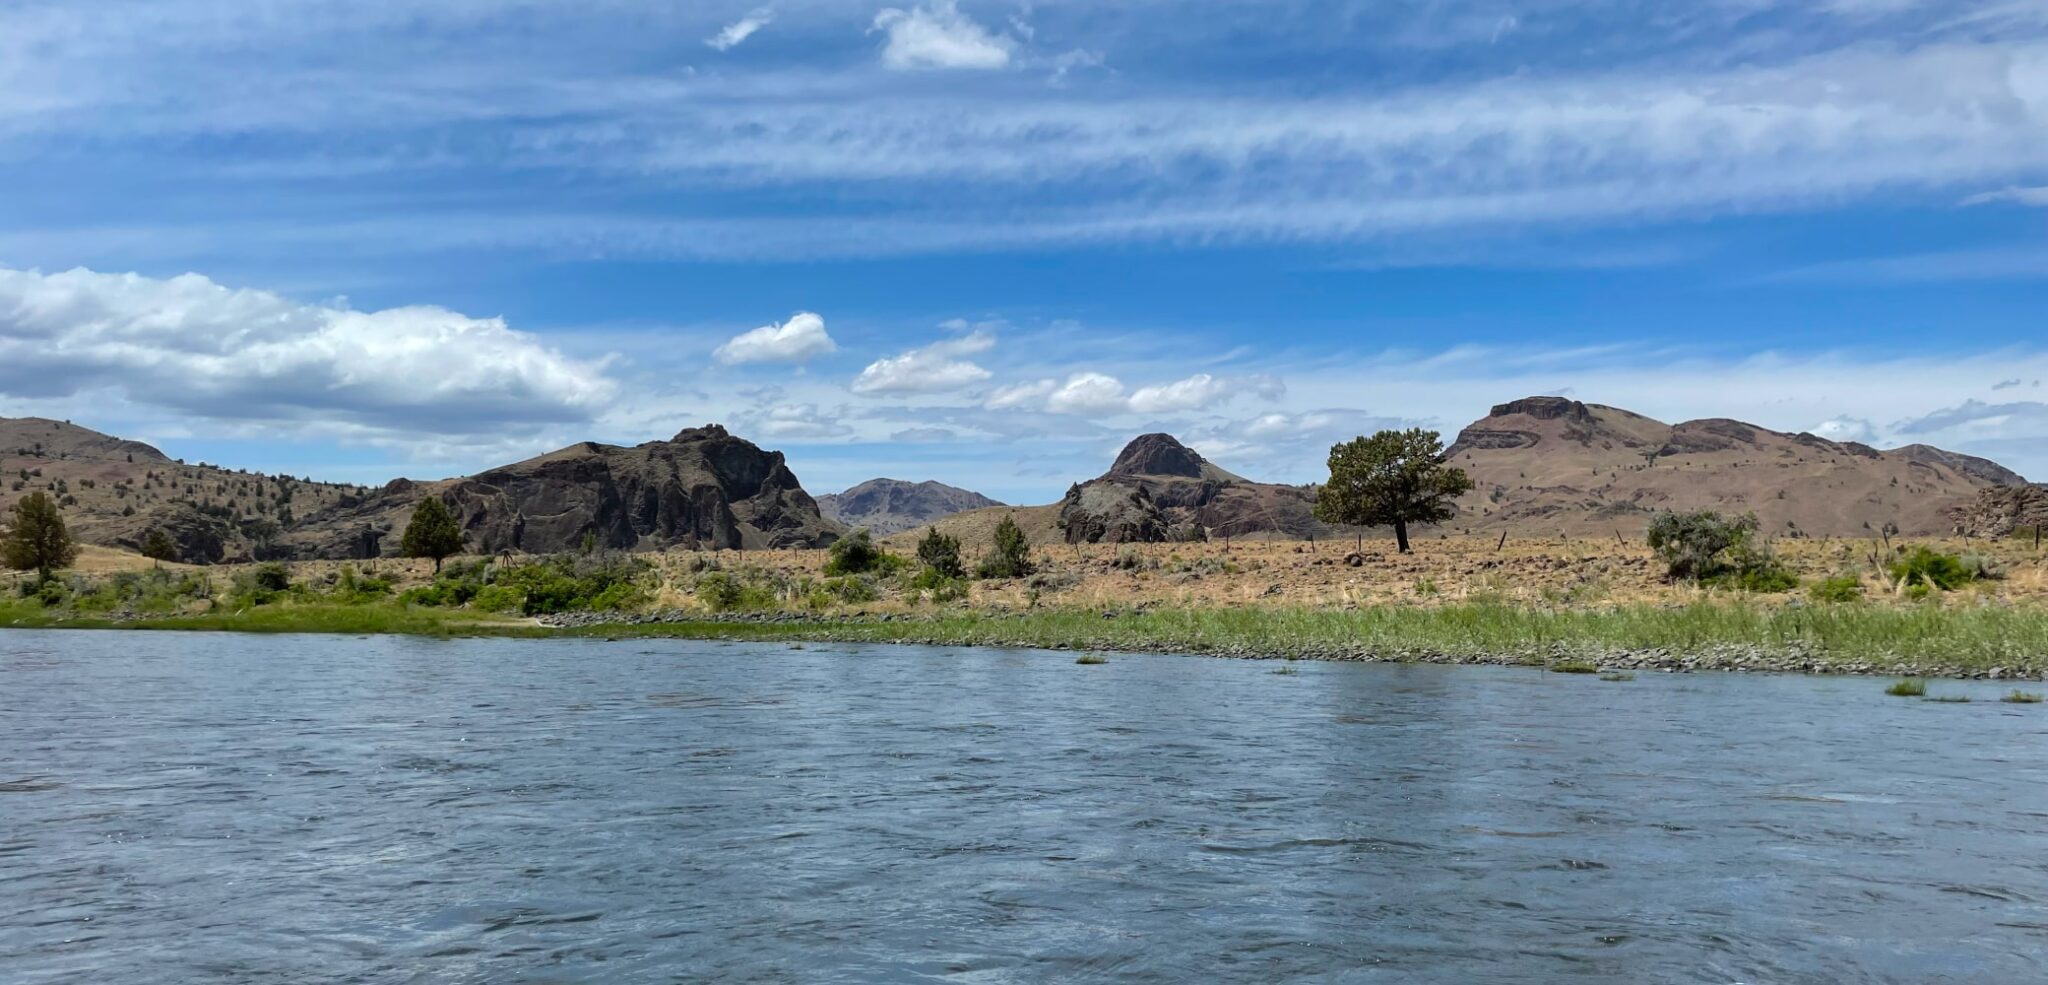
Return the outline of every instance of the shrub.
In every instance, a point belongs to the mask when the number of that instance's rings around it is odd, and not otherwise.
[[[892,571],[902,565],[902,559],[883,550],[873,542],[871,534],[864,527],[835,542],[830,549],[830,555],[823,572],[829,576],[835,576]]]
[[[499,585],[489,585],[479,590],[470,600],[470,607],[476,610],[503,613],[515,613],[523,611],[525,600],[524,592],[511,586]]]
[[[1908,697],[1923,697],[1926,692],[1925,680],[1916,678],[1907,678],[1896,682],[1887,688],[1886,693],[1893,696]]]
[[[927,572],[943,579],[959,579],[965,576],[966,570],[960,551],[958,538],[943,534],[933,527],[918,544],[916,556]]]
[[[1957,589],[1977,578],[1979,573],[1956,556],[1939,553],[1925,546],[1918,546],[1890,566],[1891,578],[1907,583],[1909,590],[1914,586],[1928,586],[1945,591]]]
[[[1853,603],[1864,599],[1864,590],[1860,577],[1852,573],[1845,573],[1826,578],[1809,588],[1809,596],[1816,602],[1839,604]]]
[[[2006,703],[2025,704],[2040,703],[2044,700],[2040,693],[2027,692],[2015,689],[2002,697],[2001,701]]]
[[[1782,565],[1770,550],[1741,545],[1729,551],[1723,570],[1707,579],[1708,583],[1753,592],[1784,592],[1798,587],[1798,578]]]
[[[1012,517],[1006,515],[996,528],[992,550],[977,567],[976,576],[982,579],[1003,579],[1027,577],[1035,568],[1029,557],[1029,541]]]
[[[721,571],[710,573],[699,579],[696,588],[696,596],[701,603],[714,612],[769,609],[775,607],[776,599],[773,590],[765,586],[749,584],[731,574]]]
[[[489,582],[522,594],[521,611],[525,616],[572,611],[615,611],[639,604],[645,598],[638,583],[649,567],[645,561],[614,551],[595,551],[589,554],[557,555],[528,564],[500,569]]]
[[[840,577],[827,580],[824,584],[825,590],[842,602],[853,604],[869,602],[878,599],[878,591],[865,579],[854,577]]]
[[[388,579],[374,576],[360,577],[353,566],[343,566],[331,594],[335,601],[345,604],[362,604],[383,598],[391,594],[392,582]]]
[[[1653,519],[1648,530],[1648,544],[1667,568],[1667,576],[1674,580],[1699,580],[1720,572],[1724,565],[1721,554],[1747,543],[1759,525],[1754,515],[1731,517],[1711,511],[1698,511],[1689,513],[1663,512]]]
[[[927,567],[908,583],[911,590],[927,596],[931,602],[940,603],[952,601],[965,597],[967,593],[967,581],[960,575],[947,576],[934,567]]]

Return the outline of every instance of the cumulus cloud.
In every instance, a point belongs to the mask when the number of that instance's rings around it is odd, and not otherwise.
[[[716,35],[705,40],[705,44],[721,52],[726,51],[743,42],[772,21],[773,12],[765,8],[754,11],[737,21],[725,27]]]
[[[1866,444],[1876,444],[1882,440],[1880,430],[1868,419],[1843,416],[1825,421],[1811,428],[1810,432],[1817,436],[1839,442],[1856,442]]]
[[[0,268],[0,395],[20,399],[57,399],[102,393],[161,410],[218,420],[261,422],[270,427],[391,433],[440,438],[590,421],[613,401],[617,387],[605,372],[606,360],[573,359],[497,318],[479,318],[425,304],[361,312],[341,302],[307,305],[270,292],[226,287],[196,273],[164,279],[77,269],[59,273]]]
[[[802,362],[837,350],[836,344],[827,333],[822,316],[802,311],[783,323],[766,325],[735,336],[714,351],[714,358],[729,365],[760,362]]]
[[[987,351],[995,345],[996,337],[992,331],[977,330],[965,336],[941,341],[873,362],[862,371],[852,384],[854,392],[866,394],[909,394],[953,391],[989,379],[992,373],[964,357]]]
[[[936,69],[998,69],[1009,65],[1015,44],[1009,37],[992,33],[958,10],[956,0],[931,0],[910,9],[883,8],[874,19],[872,29],[887,34],[882,54],[883,65],[894,70]]]
[[[1130,409],[1123,383],[1114,377],[1096,372],[1083,372],[1072,375],[1049,395],[1046,405],[1047,409],[1056,413],[1081,414],[1096,414],[1121,413]]]

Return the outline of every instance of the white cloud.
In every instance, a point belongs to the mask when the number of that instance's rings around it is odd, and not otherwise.
[[[705,40],[705,44],[721,52],[726,51],[736,46],[770,23],[773,18],[773,12],[765,8],[754,11],[737,21],[724,27],[718,34]]]
[[[840,419],[840,415],[822,413],[817,405],[806,403],[773,406],[764,414],[743,416],[739,419],[764,438],[778,440],[821,440],[845,437],[853,434],[855,430]]]
[[[989,409],[1013,409],[1039,406],[1045,398],[1051,395],[1060,386],[1056,380],[1046,379],[1001,387],[991,392],[984,400],[984,406]]]
[[[1016,43],[1006,36],[993,34],[958,10],[956,0],[931,0],[909,9],[883,8],[874,19],[872,29],[887,33],[882,55],[883,65],[894,70],[933,69],[996,69],[1008,66]]]
[[[216,420],[261,422],[275,429],[408,436],[421,441],[591,421],[613,401],[618,385],[605,374],[605,360],[576,360],[496,318],[477,318],[431,305],[359,311],[341,302],[306,305],[267,291],[228,288],[196,273],[164,279],[77,269],[56,274],[0,268],[0,396],[26,401],[102,395],[168,412]]]
[[[1850,417],[1836,417],[1823,422],[1808,430],[1815,435],[1833,441],[1873,444],[1882,440],[1879,431],[1869,419]]]
[[[2036,187],[2022,187],[2014,186],[1995,191],[1972,195],[1959,202],[1963,207],[1997,203],[2013,203],[2027,206],[2048,208],[2048,186]]]
[[[1056,413],[1079,414],[1106,414],[1127,412],[1130,408],[1123,384],[1113,376],[1095,372],[1081,372],[1071,376],[1047,397],[1047,409]]]
[[[760,362],[801,362],[838,350],[836,345],[827,332],[822,317],[814,313],[800,312],[783,323],[763,326],[734,337],[714,350],[714,356],[719,362],[730,365]]]
[[[1200,409],[1222,400],[1231,394],[1234,386],[1231,382],[1203,373],[1172,383],[1139,388],[1130,397],[1128,403],[1130,410],[1141,413],[1167,413]]]
[[[866,394],[903,394],[947,392],[987,380],[993,374],[965,358],[992,348],[996,341],[995,333],[984,330],[977,330],[963,337],[945,340],[873,362],[862,371],[852,384],[854,392]]]
[[[989,409],[1041,409],[1054,413],[1082,415],[1131,414],[1175,414],[1205,409],[1245,393],[1275,400],[1286,391],[1278,378],[1263,374],[1225,378],[1202,372],[1174,382],[1144,386],[1130,392],[1118,378],[1095,370],[1072,373],[1063,381],[1043,379],[1000,387],[984,397],[983,406]]]

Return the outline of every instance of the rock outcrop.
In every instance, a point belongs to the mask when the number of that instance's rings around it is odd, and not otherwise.
[[[750,549],[829,546],[844,529],[822,516],[815,501],[804,492],[779,452],[765,451],[715,425],[683,430],[671,439],[624,447],[587,442],[465,478],[421,485],[400,479],[367,501],[312,518],[285,538],[299,557],[350,557],[396,553],[405,522],[422,495],[437,495],[447,503],[464,530],[469,551],[545,553],[578,549],[587,542],[613,549]]]
[[[946,517],[969,510],[1002,506],[1000,502],[976,492],[932,481],[913,482],[877,477],[837,493],[817,496],[816,500],[823,515],[849,528],[866,528],[879,537],[924,526]]]
[[[1953,507],[1950,514],[1959,532],[1972,536],[1997,538],[2011,536],[2020,531],[2032,532],[2048,529],[2048,485],[2016,485],[1990,488],[1981,491],[1973,501]]]
[[[1303,538],[1324,534],[1324,528],[1312,516],[1313,500],[1306,488],[1254,482],[1214,465],[1170,435],[1155,433],[1140,436],[1127,444],[1105,475],[1073,486],[1059,504],[1057,526],[1068,543],[1149,542],[1256,536]]]

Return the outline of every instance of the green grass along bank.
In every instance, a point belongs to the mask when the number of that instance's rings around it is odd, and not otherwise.
[[[98,613],[45,605],[34,599],[0,601],[0,627],[105,628],[370,634],[387,633],[537,637],[660,637],[801,642],[907,643],[1186,653],[1229,657],[1592,666],[1604,670],[1728,670],[2028,679],[2048,678],[2048,615],[2028,607],[1988,605],[1980,607],[1821,605],[1787,608],[1718,600],[1687,605],[1565,609],[1489,603],[1430,606],[1391,606],[1346,610],[1269,608],[1161,608],[1133,611],[1048,607],[1008,612],[942,606],[886,615],[787,612],[712,618],[693,612],[578,612],[533,619],[409,603],[386,597],[356,602],[278,600],[264,605],[217,606],[205,612]]]

